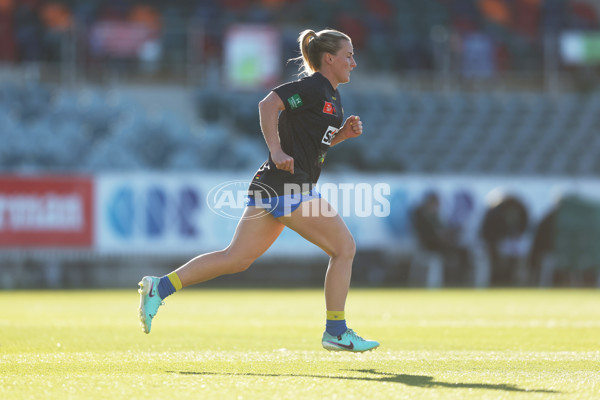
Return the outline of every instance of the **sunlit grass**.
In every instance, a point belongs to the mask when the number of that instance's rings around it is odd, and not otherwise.
[[[330,353],[321,348],[320,339],[324,326],[324,302],[321,290],[186,290],[171,297],[158,313],[150,336],[142,333],[137,320],[137,291],[43,292],[0,292],[0,399],[42,398],[179,399],[430,399],[434,398],[477,399],[600,399],[600,291],[590,290],[453,290],[431,291],[393,289],[351,290],[346,313],[350,326],[363,336],[381,341],[381,348],[364,354]]]

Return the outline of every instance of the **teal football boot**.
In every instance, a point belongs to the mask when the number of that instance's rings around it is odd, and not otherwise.
[[[164,304],[158,293],[158,286],[160,278],[156,277],[146,276],[138,283],[140,287],[138,291],[140,294],[139,317],[143,331],[147,334],[150,333],[152,320],[155,317],[159,307]]]
[[[345,332],[338,336],[333,336],[325,332],[323,333],[322,344],[324,348],[330,351],[340,351],[359,352],[363,352],[375,349],[380,345],[378,341],[368,340],[364,339],[358,335],[351,329],[347,329]]]

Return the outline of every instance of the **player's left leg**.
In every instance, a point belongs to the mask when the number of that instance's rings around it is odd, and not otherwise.
[[[282,223],[322,249],[330,256],[330,260],[325,279],[325,296],[327,312],[327,328],[322,341],[324,347],[329,350],[354,351],[365,351],[380,346],[378,342],[363,339],[346,326],[345,317],[345,304],[350,285],[352,270],[352,265],[355,253],[355,242],[344,221],[324,198],[316,198],[309,201],[302,202],[294,212],[285,216],[278,218]]]
[[[229,246],[225,249],[200,255],[194,258],[168,275],[161,278],[149,276],[145,276],[140,283],[140,296],[139,317],[144,333],[150,333],[152,322],[164,298],[179,289],[215,278],[222,275],[240,272],[248,268],[254,260],[264,253],[276,239],[284,228],[283,224],[260,208],[249,206],[245,210]],[[170,289],[164,290],[164,283],[170,285]]]

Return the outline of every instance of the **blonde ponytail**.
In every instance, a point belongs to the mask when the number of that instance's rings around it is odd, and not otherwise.
[[[315,72],[319,71],[321,67],[321,61],[323,53],[335,54],[342,47],[341,40],[352,40],[345,34],[336,30],[328,29],[317,32],[309,29],[301,32],[298,39],[301,55],[302,56],[292,59],[300,62],[300,75],[311,75]]]
[[[300,33],[298,40],[300,48],[302,63],[300,70],[301,74],[310,75],[316,71],[317,69],[314,63],[311,62],[310,56],[309,45],[314,45],[314,40],[317,36],[317,34],[314,30],[304,30],[304,31]]]

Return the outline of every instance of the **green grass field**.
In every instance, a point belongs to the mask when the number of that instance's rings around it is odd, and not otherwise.
[[[131,291],[94,291],[0,292],[0,399],[186,399],[600,399],[600,290],[460,290],[352,289],[346,313],[351,326],[363,336],[381,341],[381,348],[364,354],[330,353],[320,347],[325,311],[321,290],[187,290],[170,297],[156,318],[151,335],[142,334],[137,318],[138,295],[134,287]]]

